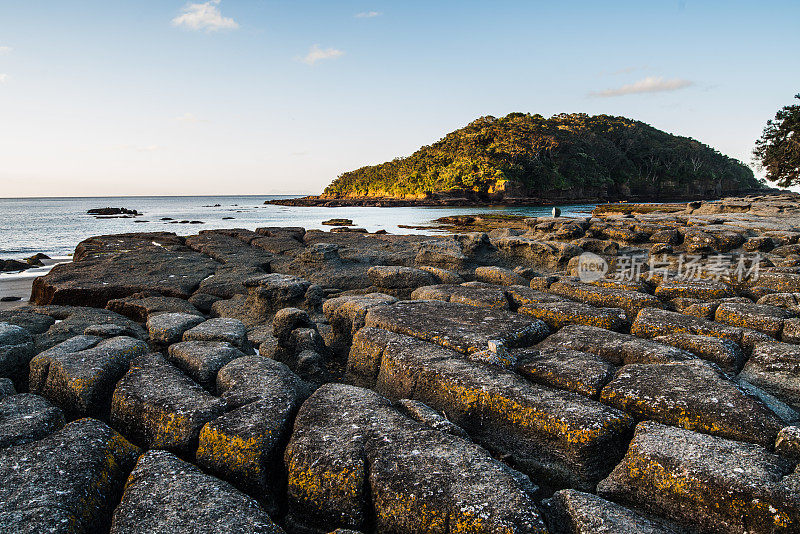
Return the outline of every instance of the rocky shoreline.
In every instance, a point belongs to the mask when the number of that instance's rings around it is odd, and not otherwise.
[[[583,218],[467,216],[440,221],[444,236],[394,235],[278,227],[203,231],[187,238],[164,232],[96,236],[78,244],[72,262],[58,265],[33,283],[30,305],[0,313],[0,524],[19,532],[95,532],[482,533],[768,533],[800,530],[800,194],[771,194],[686,204],[601,206]]]
[[[552,206],[570,204],[596,204],[600,202],[618,203],[623,202],[657,202],[661,203],[678,202],[688,202],[697,199],[696,194],[676,195],[672,194],[663,198],[629,196],[625,198],[599,197],[594,194],[589,194],[582,196],[573,193],[566,196],[535,197],[523,196],[514,196],[504,193],[493,195],[481,195],[468,191],[461,191],[457,193],[441,192],[411,196],[405,198],[385,197],[371,197],[314,195],[296,198],[267,200],[263,204],[302,207],[472,207],[498,206],[511,207],[523,207]],[[759,196],[767,194],[784,194],[779,189],[765,189],[763,190],[744,190],[737,193],[742,196],[752,195]]]

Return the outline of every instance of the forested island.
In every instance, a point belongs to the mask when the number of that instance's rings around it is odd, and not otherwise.
[[[512,113],[502,118],[482,117],[431,145],[424,146],[409,156],[343,173],[330,184],[320,196],[279,202],[304,205],[346,205],[451,204],[491,202],[509,204],[546,204],[564,202],[595,202],[613,200],[658,201],[712,198],[764,189],[766,184],[756,179],[748,166],[694,139],[670,134],[640,121],[610,115],[560,114],[547,118],[537,114]]]

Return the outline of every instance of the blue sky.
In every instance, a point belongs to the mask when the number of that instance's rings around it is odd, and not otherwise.
[[[800,90],[800,3],[719,1],[491,2],[221,0],[203,1],[143,0],[135,1],[0,0],[0,196],[147,194],[253,194],[318,192],[341,172],[410,153],[478,117],[520,111],[550,115],[561,112],[624,115],[676,134],[691,136],[749,164],[753,144],[767,120]]]

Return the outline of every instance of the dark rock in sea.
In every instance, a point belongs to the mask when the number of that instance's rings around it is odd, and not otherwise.
[[[33,266],[28,263],[16,260],[11,259],[5,260],[0,259],[0,272],[11,272],[27,270]]]
[[[228,483],[206,474],[199,469],[168,452],[155,450],[141,456],[129,478],[121,502],[114,512],[110,534],[146,534],[153,533],[212,534],[224,532],[235,533],[279,534],[283,532],[260,506],[257,501],[238,490]]]
[[[22,298],[17,296],[5,296],[1,298],[0,297],[0,302],[14,302],[22,300]]]
[[[235,217],[229,216],[225,216],[227,217],[222,217],[222,220],[231,220],[235,219]]]
[[[139,215],[139,211],[123,208],[115,208],[108,207],[102,208],[89,209],[86,214],[95,215],[107,216],[112,215]]]
[[[336,218],[324,221],[320,224],[328,226],[353,226],[353,220],[349,219],[341,218]]]

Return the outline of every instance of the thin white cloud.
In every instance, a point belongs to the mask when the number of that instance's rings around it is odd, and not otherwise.
[[[694,85],[693,81],[678,78],[672,79],[666,79],[662,77],[654,77],[650,76],[633,83],[624,85],[618,88],[608,89],[603,91],[590,93],[590,96],[601,97],[611,97],[628,95],[633,94],[639,94],[665,92],[676,91]]]
[[[183,113],[185,114],[175,117],[176,121],[187,123],[195,123],[208,122],[207,120],[199,118],[192,113]]]
[[[366,11],[364,12],[360,12],[355,15],[356,18],[373,18],[382,15],[382,13],[381,12],[373,11]]]
[[[223,17],[219,8],[220,0],[210,0],[203,3],[191,3],[186,5],[183,9],[182,14],[172,19],[173,26],[186,28],[197,31],[204,30],[208,32],[237,29],[239,25],[233,18]]]
[[[0,55],[2,55],[10,53],[12,50],[12,48],[8,46],[0,46]]]
[[[315,43],[309,50],[306,56],[300,58],[301,61],[309,65],[313,66],[316,62],[329,59],[334,59],[344,55],[344,51],[333,48],[322,49]]]
[[[8,75],[4,73],[0,73],[0,84],[4,83],[7,81],[8,77]]]

